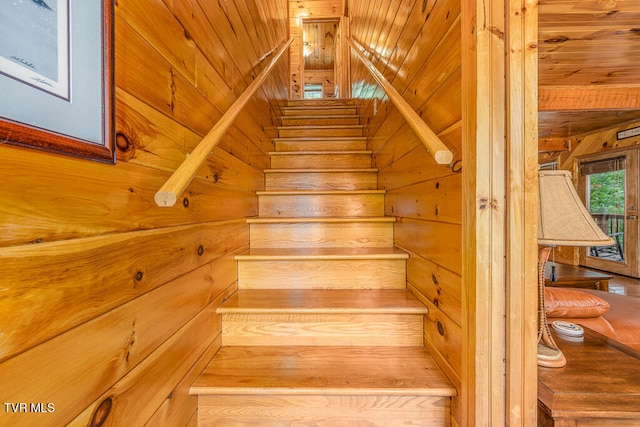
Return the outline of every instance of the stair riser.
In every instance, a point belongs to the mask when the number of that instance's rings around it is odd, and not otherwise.
[[[318,108],[307,108],[285,107],[283,111],[285,116],[312,116],[335,115],[354,115],[358,113],[356,107],[338,107],[334,108],[330,107]]]
[[[264,217],[331,217],[354,216],[368,217],[375,216],[384,216],[384,194],[325,194],[321,195],[313,194],[308,195],[259,195],[259,216]]]
[[[362,126],[351,126],[341,127],[335,126],[337,127],[289,127],[287,128],[283,127],[279,128],[279,137],[283,138],[286,137],[324,137],[322,138],[331,137],[355,137],[362,136]]]
[[[275,139],[275,151],[345,151],[366,150],[366,139],[357,137],[352,138],[317,139]]]
[[[281,120],[283,126],[316,126],[339,125],[359,125],[360,119],[358,116],[334,117],[329,116],[325,117],[319,115],[314,117],[298,117],[294,116],[288,117],[282,117]]]
[[[406,289],[406,259],[352,259],[350,260],[238,260],[238,289]]]
[[[344,98],[333,98],[331,99],[315,99],[311,100],[307,99],[291,99],[287,100],[286,106],[283,108],[292,107],[310,109],[318,107],[329,107],[334,108],[339,106],[342,107],[355,107],[354,101],[352,99]]]
[[[324,395],[283,395],[259,396],[253,395],[199,395],[198,426],[224,426],[228,425],[253,427],[258,425],[264,427],[301,426],[323,426],[346,427],[356,426],[387,427],[404,425],[421,426],[449,426],[451,399],[447,397],[428,396],[394,395],[350,395],[347,390],[343,395],[338,396]]]
[[[416,314],[322,314],[294,313],[272,314],[249,313],[249,314],[223,314],[222,345],[227,346],[272,346],[276,345],[293,346],[299,345],[306,346],[418,346],[422,345],[423,316]]]
[[[327,154],[278,154],[276,153],[271,155],[271,169],[334,169],[357,168],[371,168],[371,154],[367,152],[361,153]]]
[[[295,223],[291,224],[250,224],[250,248],[353,248],[364,247],[368,248],[377,247],[393,247],[393,223]]]
[[[279,172],[265,174],[265,189],[269,191],[280,190],[372,190],[377,189],[377,174],[374,172],[334,172],[330,173],[324,172]]]

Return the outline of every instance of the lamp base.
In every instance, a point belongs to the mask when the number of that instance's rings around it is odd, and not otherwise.
[[[539,366],[557,368],[566,366],[566,358],[557,346],[552,337],[547,322],[546,313],[544,303],[544,279],[546,265],[551,249],[550,247],[540,247],[538,259],[538,343],[537,358]]]
[[[563,353],[557,348],[548,347],[544,343],[540,342],[538,345],[537,358],[537,362],[538,366],[557,368],[566,366],[566,359]]]

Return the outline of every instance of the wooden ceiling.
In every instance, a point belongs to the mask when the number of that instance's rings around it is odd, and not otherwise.
[[[539,0],[539,137],[544,138],[565,138],[586,133],[630,121],[640,119],[640,0]]]

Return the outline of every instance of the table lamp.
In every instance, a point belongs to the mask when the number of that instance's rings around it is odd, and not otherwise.
[[[552,246],[608,246],[614,243],[612,238],[605,234],[595,222],[579,197],[571,180],[570,172],[563,170],[538,171],[539,200],[538,241],[539,246],[538,263],[538,365],[546,367],[562,367],[566,365],[566,359],[552,338],[547,321],[544,303],[545,269]]]

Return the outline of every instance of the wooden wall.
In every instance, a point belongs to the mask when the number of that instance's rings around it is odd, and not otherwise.
[[[313,71],[305,71],[304,76],[304,84],[321,84],[323,88],[323,97],[330,98],[335,97],[335,74],[334,70],[315,70]]]
[[[353,39],[366,48],[368,57],[454,153],[453,167],[437,165],[355,56],[351,60],[352,95],[359,99],[360,108],[370,126],[369,137],[376,165],[380,169],[379,187],[388,191],[386,199],[386,214],[398,217],[395,233],[395,245],[411,254],[408,266],[408,286],[425,302],[431,312],[425,319],[425,345],[459,391],[461,384],[462,313],[462,238],[461,137],[461,55],[460,0],[426,2],[415,0],[399,2],[388,0],[370,2],[361,0],[350,2],[351,34]]]
[[[106,425],[195,425],[196,398],[188,395],[189,386],[220,346],[220,323],[214,309],[236,286],[236,270],[233,255],[248,247],[248,230],[244,218],[257,215],[255,190],[263,187],[262,169],[267,166],[278,106],[288,95],[288,65],[286,59],[278,66],[173,208],[156,208],[152,198],[165,180],[268,62],[272,53],[288,39],[288,1],[118,0],[115,11],[117,162],[115,166],[0,145],[0,379],[0,402],[41,405],[52,413],[17,413],[0,407],[0,425],[88,425],[106,416]]]
[[[343,7],[343,0],[289,0],[290,20],[290,35],[295,38],[290,50],[290,98],[300,98],[303,96],[304,62],[302,39],[303,39],[303,20],[308,19],[341,18]]]

